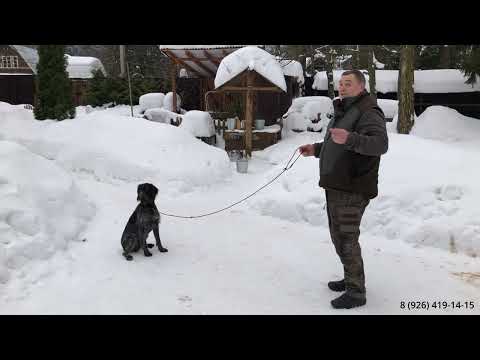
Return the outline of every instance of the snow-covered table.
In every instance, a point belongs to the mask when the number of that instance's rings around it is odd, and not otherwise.
[[[252,150],[262,150],[278,142],[281,138],[281,129],[280,125],[276,124],[269,126],[265,126],[265,128],[261,130],[253,130],[252,135]],[[239,150],[245,150],[245,130],[241,129],[235,129],[231,130],[224,130],[225,149],[226,151]]]

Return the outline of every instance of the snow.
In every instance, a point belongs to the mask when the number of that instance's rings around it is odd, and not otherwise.
[[[70,78],[88,79],[93,77],[92,71],[101,70],[106,77],[106,72],[102,64],[99,59],[93,57],[73,56],[66,54],[67,60],[67,72]],[[39,59],[37,50],[35,49],[20,45],[12,45],[19,53],[35,74],[37,73],[37,66]]]
[[[139,99],[140,111],[143,112],[149,109],[158,108],[162,108],[164,103],[165,94],[161,93],[149,93],[142,95]]]
[[[182,115],[169,111],[164,108],[152,108],[152,109],[145,110],[144,115],[148,120],[161,123],[169,124],[173,121],[174,122],[176,122],[178,118],[182,118]]]
[[[286,92],[286,85],[284,75],[280,64],[276,61],[275,57],[264,50],[254,46],[248,46],[235,51],[224,58],[221,62],[216,74],[215,81],[215,89],[223,85],[241,73],[246,70],[253,70],[281,89]]]
[[[164,98],[163,105],[164,108],[169,111],[173,111],[173,92],[170,92],[166,94]],[[176,96],[177,98],[177,111],[180,111],[181,107],[181,99],[177,92]]]
[[[330,240],[324,193],[318,186],[318,159],[300,157],[294,166],[268,187],[246,201],[222,213],[194,220],[162,217],[160,236],[169,253],[160,254],[155,248],[151,259],[135,253],[133,262],[128,263],[121,257],[120,236],[136,204],[136,186],[142,182],[152,182],[160,189],[156,201],[160,211],[183,215],[197,215],[221,209],[252,193],[280,173],[298,145],[321,141],[324,134],[286,131],[280,142],[262,151],[256,151],[250,161],[248,174],[239,174],[222,149],[204,144],[184,129],[129,116],[129,106],[78,112],[77,118],[61,121],[34,121],[31,110],[0,104],[0,295],[0,314],[413,314],[399,308],[400,301],[474,301],[478,300],[480,257],[480,167],[480,156],[478,120],[462,117],[449,109],[432,107],[418,117],[411,135],[389,134],[389,151],[382,157],[379,180],[379,197],[371,201],[362,221],[360,241],[365,265],[368,301],[364,307],[347,311],[333,310],[328,302],[338,295],[328,290],[327,281],[340,279],[343,269]],[[456,309],[415,311],[424,314],[480,314],[477,305],[474,310]]]
[[[473,92],[480,91],[480,81],[473,86],[465,83],[467,79],[460,70],[452,69],[444,69],[440,70],[418,70],[414,72],[414,89],[415,93],[450,93]],[[376,88],[377,92],[386,93],[392,92],[396,93],[398,89],[398,70],[376,70]],[[328,90],[326,71],[315,73],[314,82],[311,88],[319,90]],[[344,70],[334,70],[334,89],[338,90],[338,83]],[[366,87],[369,92],[369,86],[368,81],[369,77],[367,71],[363,71],[367,81]]]
[[[70,79],[71,78],[86,79],[93,78],[93,72],[99,70],[106,76],[106,72],[102,64],[99,59],[93,57],[77,56],[73,56],[67,55],[67,70]]]
[[[172,49],[179,50],[195,50],[202,49],[200,50],[207,49],[205,50],[212,49],[233,48],[240,48],[244,46],[245,45],[159,45],[159,47],[162,51],[163,49],[168,50]]]
[[[291,106],[283,116],[284,127],[288,130],[298,130],[305,131],[310,128],[316,131],[319,131],[327,126],[330,120],[329,115],[333,115],[333,102],[329,97],[319,96],[312,96],[310,97],[302,97],[294,99]],[[312,121],[316,121],[320,112],[320,121],[317,123],[312,123]]]
[[[377,103],[384,113],[386,119],[387,118],[393,119],[398,112],[398,102],[397,100],[383,99],[377,99]]]
[[[303,68],[300,62],[293,60],[280,60],[279,62],[282,68],[284,75],[289,76],[295,77],[296,78],[299,85],[303,85],[305,81],[303,72]]]
[[[18,276],[25,265],[38,260],[47,260],[59,250],[66,250],[70,242],[80,240],[79,236],[95,213],[95,208],[78,188],[68,173],[50,161],[31,152],[25,147],[14,142],[6,141],[0,141],[0,197],[0,283],[6,283],[14,273]],[[24,272],[29,272],[28,265]]]
[[[215,128],[214,123],[212,118],[208,112],[199,111],[193,110],[195,111],[190,111],[183,115],[183,119],[179,127],[190,132],[193,136],[198,137],[210,137],[215,135]]]

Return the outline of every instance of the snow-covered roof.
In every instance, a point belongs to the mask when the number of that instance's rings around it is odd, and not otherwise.
[[[289,76],[295,77],[300,85],[304,84],[304,79],[303,68],[300,62],[293,60],[283,59],[285,60],[279,60],[279,62],[282,68],[284,75]]]
[[[414,72],[414,89],[415,93],[451,93],[474,92],[480,91],[480,79],[474,86],[464,83],[467,79],[460,70],[454,69],[443,69],[439,70],[418,70]],[[376,90],[381,93],[398,92],[398,70],[376,70]],[[328,90],[326,72],[322,71],[315,74],[314,82],[311,88],[319,90]],[[334,86],[337,91],[338,82],[344,70],[334,70]],[[366,71],[363,71],[367,80],[367,90],[369,90],[368,75]]]
[[[217,49],[238,48],[244,47],[246,45],[159,45],[160,50],[188,50]]]
[[[93,71],[101,70],[104,75],[106,75],[106,72],[102,64],[99,59],[92,57],[76,56],[72,56],[66,55],[68,63],[67,67],[67,71],[70,78],[74,78],[87,79],[93,77]]]
[[[188,71],[189,75],[196,75],[202,77],[206,77],[213,78],[222,59],[226,56],[240,48],[244,47],[244,45],[159,45],[160,50],[169,57],[173,59]]]
[[[38,53],[35,49],[20,45],[11,45],[20,55],[32,70],[35,74],[36,72],[36,66],[38,62],[39,56],[38,58]]]
[[[105,76],[106,72],[102,64],[99,59],[93,57],[73,56],[66,54],[68,63],[67,66],[67,71],[69,75],[69,78],[78,78],[85,79],[93,77],[92,71],[97,70],[101,70]],[[20,45],[11,45],[20,55],[30,67],[35,75],[37,72],[37,66],[39,59],[38,53],[35,49]]]
[[[286,85],[283,71],[279,63],[274,56],[264,50],[254,46],[247,46],[236,51],[224,58],[220,64],[215,79],[215,89],[226,83],[247,69],[255,71],[273,84],[277,86],[281,89],[286,92]]]

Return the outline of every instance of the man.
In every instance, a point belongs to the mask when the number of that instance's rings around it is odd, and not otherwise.
[[[378,173],[381,155],[388,151],[388,140],[384,115],[376,101],[365,89],[365,77],[359,70],[343,72],[339,84],[339,99],[334,100],[334,116],[327,128],[323,143],[302,145],[299,149],[303,156],[314,156],[320,159],[320,178],[319,185],[325,189],[326,195],[328,220],[331,237],[337,253],[344,267],[344,280],[332,281],[327,284],[331,290],[345,293],[330,302],[335,309],[349,309],[366,304],[366,295],[364,269],[359,240],[361,219],[369,201],[377,196]]]

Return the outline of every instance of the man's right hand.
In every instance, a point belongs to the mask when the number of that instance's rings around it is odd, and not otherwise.
[[[314,156],[315,152],[315,149],[313,144],[307,144],[299,147],[298,149],[303,156],[306,157],[310,156]]]

